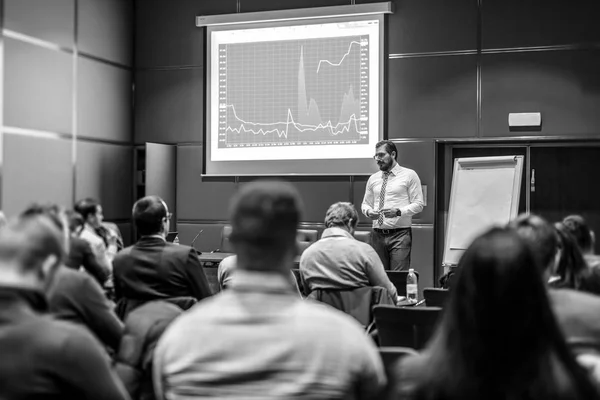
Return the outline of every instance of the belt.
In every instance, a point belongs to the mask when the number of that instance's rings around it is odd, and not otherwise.
[[[399,232],[411,228],[401,228],[387,229],[373,228],[374,231],[381,234],[387,235]]]

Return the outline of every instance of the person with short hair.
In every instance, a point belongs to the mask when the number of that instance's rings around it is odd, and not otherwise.
[[[154,383],[158,399],[203,397],[225,399],[257,398],[266,399],[346,399],[376,399],[386,382],[382,363],[376,348],[358,323],[348,316],[327,306],[300,299],[289,277],[296,251],[296,232],[300,219],[301,206],[298,193],[290,184],[278,182],[252,182],[242,187],[233,199],[230,212],[232,231],[230,239],[237,256],[237,270],[228,289],[198,304],[175,320],[160,339],[154,355]]]
[[[45,293],[50,287],[65,255],[66,238],[47,215],[34,214],[22,216],[0,230],[0,399],[35,399],[40,398],[106,400],[117,400],[129,398],[123,386],[111,369],[108,358],[98,342],[85,328],[68,322],[55,320],[45,315],[47,308]]]
[[[124,327],[114,311],[114,304],[107,299],[99,283],[91,276],[85,272],[71,269],[62,264],[56,271],[55,278],[47,293],[49,312],[59,319],[79,324],[88,328],[108,349],[117,350],[122,336]],[[64,209],[54,204],[33,204],[21,213],[21,218],[32,217],[38,215],[45,216],[51,220],[64,236],[65,255],[69,253],[71,239],[69,234],[68,221]]]
[[[70,238],[70,247],[68,255],[65,261],[65,266],[77,270],[82,268],[97,280],[98,283],[103,287],[110,277],[111,271],[104,264],[100,263],[96,255],[93,251],[88,241],[84,240],[79,237],[84,227],[84,222],[82,216],[76,212],[69,210],[66,213],[69,222]]]
[[[112,261],[118,251],[118,238],[116,234],[103,226],[104,216],[102,207],[97,200],[90,198],[86,198],[78,201],[75,205],[75,211],[81,215],[84,221],[84,227],[80,234],[81,238],[89,242],[97,257],[103,265],[112,271]]]
[[[205,274],[194,249],[188,246],[170,243],[166,241],[166,236],[169,230],[171,214],[165,202],[159,196],[146,196],[135,203],[132,212],[134,224],[140,237],[136,243],[119,252],[113,261],[115,286],[115,293],[118,303],[118,314],[124,319],[131,309],[148,301],[175,298],[192,298],[196,300],[202,300],[212,294]]]
[[[395,143],[389,140],[383,140],[376,144],[376,153],[374,157],[380,170],[369,177],[366,188],[361,208],[364,215],[373,221],[372,225],[373,229],[371,244],[381,259],[385,270],[408,270],[410,266],[412,241],[412,217],[423,210],[424,204],[421,182],[418,176],[414,170],[400,166],[397,161],[398,153]]]
[[[393,300],[397,302],[397,289],[388,278],[378,255],[370,245],[356,240],[353,235],[358,221],[358,214],[354,206],[347,202],[337,202],[329,207],[326,213],[324,223],[326,228],[323,232],[321,238],[305,250],[300,259],[300,273],[302,278],[303,286],[308,293],[318,289],[345,290],[368,286],[378,286],[386,289]]]
[[[598,399],[598,392],[583,368],[578,365],[566,344],[551,308],[541,271],[540,257],[536,257],[528,241],[510,228],[494,228],[474,240],[459,261],[458,277],[454,284],[440,324],[431,340],[420,354],[402,359],[396,372],[397,382],[394,399],[508,399],[553,400]]]

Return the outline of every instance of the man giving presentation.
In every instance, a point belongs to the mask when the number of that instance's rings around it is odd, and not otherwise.
[[[391,141],[386,140],[376,143],[376,153],[374,157],[379,167],[380,171],[371,175],[367,183],[364,197],[361,208],[364,215],[373,220],[372,246],[380,257],[386,270],[408,270],[410,266],[410,259],[412,240],[412,232],[411,228],[412,216],[422,211],[424,205],[421,184],[419,177],[413,170],[400,166],[397,162],[397,153],[396,145]]]

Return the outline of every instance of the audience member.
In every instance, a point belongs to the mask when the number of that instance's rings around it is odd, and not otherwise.
[[[600,321],[597,317],[600,313],[600,297],[569,289],[550,289],[548,293],[553,311],[568,342],[573,345],[577,342],[586,341],[600,343]],[[542,268],[540,272],[546,283],[555,267],[557,256],[557,234],[554,228],[541,217],[534,215],[522,215],[511,221],[510,226],[523,238],[529,242]]]
[[[289,399],[296,398],[375,399],[385,383],[385,375],[377,350],[361,328],[351,317],[325,306],[299,299],[289,279],[289,272],[296,254],[296,232],[300,217],[299,196],[290,184],[275,182],[254,182],[246,185],[238,192],[232,204],[231,219],[232,231],[230,239],[237,256],[237,269],[229,289],[199,304],[175,320],[159,341],[154,358],[154,383],[158,398],[179,398],[183,397]]]
[[[110,270],[104,265],[100,263],[97,257],[94,253],[88,241],[81,239],[79,236],[84,226],[83,218],[78,213],[71,211],[67,211],[67,215],[69,222],[69,227],[71,235],[70,240],[70,248],[67,259],[65,261],[65,266],[77,270],[82,268],[95,278],[100,285],[104,286],[110,275]]]
[[[165,240],[170,224],[169,220],[171,216],[165,203],[159,196],[146,196],[135,203],[133,209],[133,220],[140,238],[133,246],[128,247],[117,254],[113,262],[114,267],[115,293],[118,303],[118,312],[123,320],[130,310],[147,301],[173,298],[188,297],[198,300],[208,297],[211,293],[208,282],[195,250],[188,246],[169,243]]]
[[[385,288],[393,299],[397,301],[397,290],[387,276],[380,258],[373,248],[369,244],[356,240],[353,236],[358,220],[358,214],[355,208],[351,203],[339,202],[330,206],[325,215],[325,229],[320,240],[316,242],[304,251],[300,260],[300,270],[303,286],[308,293],[318,289],[348,290],[368,286],[377,286]]]
[[[122,384],[111,370],[106,354],[89,332],[83,328],[64,321],[57,321],[43,315],[47,309],[44,293],[50,286],[55,272],[59,269],[65,253],[65,239],[52,221],[45,215],[26,215],[0,230],[0,399],[67,399],[116,400],[129,398]]]
[[[578,215],[571,215],[564,218],[562,222],[575,238],[588,265],[595,267],[600,267],[600,256],[594,255],[595,236],[593,231],[589,227],[587,223],[583,217]]]
[[[554,225],[558,236],[558,260],[555,271],[556,278],[550,282],[550,286],[556,288],[567,288],[576,290],[580,290],[584,274],[587,270],[588,266],[573,235],[569,231],[564,224],[559,222]]]
[[[62,265],[56,270],[56,277],[47,292],[49,309],[51,314],[60,319],[80,324],[86,327],[105,345],[113,350],[117,350],[123,331],[123,325],[114,312],[114,305],[106,298],[101,287],[91,276],[84,272],[70,269]],[[21,214],[22,218],[37,215],[43,215],[50,219],[65,237],[65,254],[69,253],[69,242],[70,238],[67,219],[64,211],[55,205],[32,205]]]
[[[95,199],[87,198],[77,202],[75,206],[75,211],[79,213],[84,219],[84,227],[79,236],[88,242],[97,258],[104,268],[112,272],[112,261],[117,252],[117,237],[109,230],[103,227],[103,210],[101,205]]]
[[[570,352],[561,334],[551,310],[541,274],[542,267],[525,240],[521,239],[515,232],[506,228],[494,228],[475,240],[463,255],[459,263],[459,275],[455,282],[441,323],[434,336],[422,354],[403,359],[398,370],[399,382],[396,393],[398,398],[423,399],[516,399],[538,400],[561,399],[598,399],[596,389]]]

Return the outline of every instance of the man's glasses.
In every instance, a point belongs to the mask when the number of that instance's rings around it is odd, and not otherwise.
[[[378,153],[373,156],[373,158],[376,160],[381,160],[388,154],[386,153]]]

